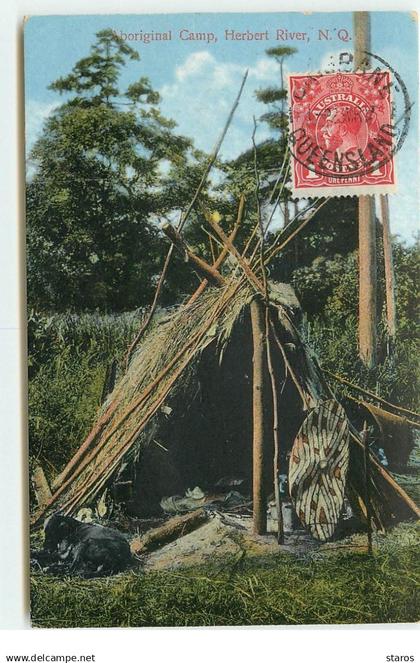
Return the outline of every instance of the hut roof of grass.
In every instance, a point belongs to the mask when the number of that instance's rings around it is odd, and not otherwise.
[[[131,359],[129,368],[119,381],[102,409],[96,425],[86,440],[55,482],[57,487],[55,506],[71,513],[79,505],[87,502],[99,492],[118,469],[121,462],[135,447],[147,425],[160,410],[168,395],[176,388],[186,389],[200,355],[209,344],[214,343],[220,354],[228,342],[235,324],[244,308],[256,294],[245,282],[230,281],[222,288],[209,288],[194,302],[158,316]]]

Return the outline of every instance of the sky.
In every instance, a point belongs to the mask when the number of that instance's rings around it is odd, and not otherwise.
[[[161,109],[164,115],[176,121],[179,133],[193,138],[197,147],[209,151],[217,141],[238,90],[245,70],[249,69],[247,83],[235,116],[221,150],[221,157],[232,158],[251,146],[254,116],[259,117],[266,108],[255,99],[255,89],[279,84],[279,67],[264,51],[273,46],[292,46],[299,50],[287,60],[287,71],[292,72],[322,72],[338,66],[340,53],[351,51],[353,42],[352,13],[296,13],[181,14],[69,16],[39,16],[30,18],[25,25],[25,103],[27,152],[41,133],[44,120],[63,99],[47,87],[52,81],[67,74],[78,60],[87,55],[98,31],[108,27],[114,30],[140,53],[140,61],[130,61],[124,71],[119,84],[123,87],[143,76],[149,77],[153,86],[162,96]],[[413,106],[409,129],[404,143],[396,158],[398,185],[397,193],[390,196],[391,231],[410,243],[419,230],[418,153],[418,45],[417,24],[413,14],[408,12],[371,12],[371,51],[390,64],[406,85]],[[169,31],[173,34],[171,41],[143,41],[130,39],[130,35]],[[232,33],[249,33],[269,37],[261,39],[232,39]],[[396,90],[397,118],[403,110],[402,94]],[[256,140],[262,140],[268,136],[268,129],[260,123]],[[304,39],[290,39],[297,33],[304,33]]]

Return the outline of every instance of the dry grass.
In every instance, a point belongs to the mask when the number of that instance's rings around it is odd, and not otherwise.
[[[196,360],[210,343],[216,342],[221,352],[240,313],[253,296],[252,291],[243,284],[233,281],[221,289],[209,288],[193,305],[178,308],[170,315],[158,318],[132,359],[129,367],[104,405],[104,411],[112,403],[112,412],[101,425],[96,436],[93,452],[83,462],[81,470],[55,503],[54,508],[75,509],[77,505],[96,496],[123,459],[142,443],[142,435],[147,425],[159,410],[169,393],[174,393],[174,388],[187,388],[189,380],[193,377]]]
[[[222,563],[189,568],[176,572],[156,572],[144,573],[139,569],[111,578],[99,580],[60,579],[38,575],[32,577],[32,617],[34,627],[99,627],[282,624],[323,624],[412,622],[420,619],[417,589],[419,579],[418,530],[412,525],[402,525],[369,556],[364,552],[335,552],[297,557],[285,554],[250,559],[242,556],[231,556]]]

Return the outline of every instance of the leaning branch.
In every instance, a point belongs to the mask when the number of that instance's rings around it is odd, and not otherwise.
[[[226,235],[218,223],[213,220],[209,215],[207,221],[224,244],[243,270],[246,276],[255,289],[263,294],[264,292],[264,288],[262,284],[256,276],[247,261],[239,252]]]
[[[175,248],[185,255],[197,273],[211,282],[216,285],[221,286],[225,284],[225,279],[221,276],[220,272],[194,253],[184,240],[178,231],[170,224],[165,224],[161,229],[164,234],[169,238]]]
[[[374,468],[385,481],[395,494],[396,493],[415,517],[420,518],[420,509],[404,490],[395,480],[389,472],[383,467],[374,454],[370,450],[370,462],[372,469]],[[358,445],[364,452],[364,445],[357,431],[351,426],[350,436],[354,443]]]
[[[240,199],[236,222],[228,239],[231,244],[234,242],[243,217],[245,202],[245,198],[243,194]],[[204,279],[193,294],[191,296],[187,303],[187,306],[193,303],[202,293],[208,285],[208,280]],[[218,270],[222,265],[229,253],[228,247],[225,244],[220,254],[214,263],[213,268]]]
[[[247,69],[242,80],[241,85],[224,127],[220,137],[210,157],[194,195],[185,212],[181,217],[178,224],[177,231],[181,232],[204,186],[210,171],[216,160],[222,144],[232,120],[242,94],[248,74]],[[148,328],[154,316],[163,286],[174,249],[173,245],[171,245],[166,256],[164,264],[156,289],[153,301],[147,317],[141,328],[129,347],[126,356],[126,367],[128,367],[132,355]]]
[[[397,411],[402,413],[406,413],[414,416],[420,418],[420,414],[403,407],[399,406],[387,401],[376,394],[357,385],[348,380],[341,376],[336,374],[329,370],[324,368],[323,372],[330,376],[335,380],[349,387],[354,390],[370,397],[381,403],[389,408]],[[418,426],[415,422],[409,422],[413,425]]]

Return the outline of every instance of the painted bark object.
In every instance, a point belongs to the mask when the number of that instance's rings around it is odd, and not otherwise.
[[[324,541],[332,536],[337,526],[343,504],[349,460],[349,444],[350,434],[348,421],[343,407],[332,399],[319,404],[312,409],[302,425],[294,442],[290,458],[289,471],[289,483],[291,497],[294,503],[296,512],[303,525],[308,528],[316,539]]]

